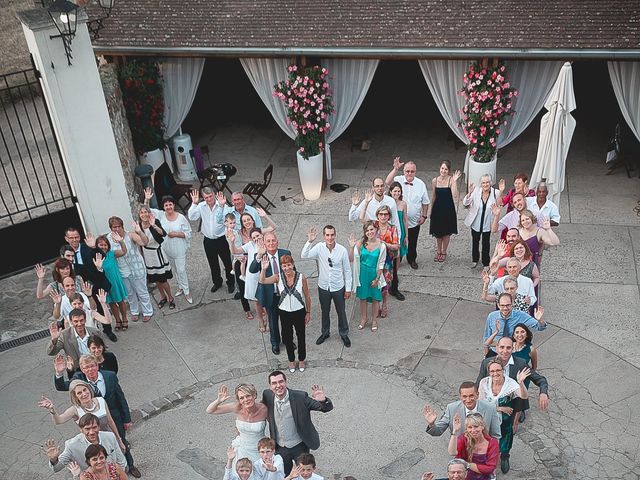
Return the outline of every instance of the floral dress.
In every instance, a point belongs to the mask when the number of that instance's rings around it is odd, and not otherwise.
[[[384,287],[387,289],[389,284],[391,284],[393,273],[393,263],[397,252],[387,248],[386,251],[386,256],[383,274],[388,285]],[[399,244],[398,230],[394,226],[388,225],[386,230],[383,234],[380,229],[378,235],[379,239],[387,244],[395,245]]]

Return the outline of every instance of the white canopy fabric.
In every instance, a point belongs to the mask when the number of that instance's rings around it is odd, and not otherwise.
[[[498,140],[498,148],[502,148],[518,137],[533,120],[542,107],[557,77],[563,62],[549,61],[512,61],[505,62],[507,69],[507,76],[511,85],[519,91],[519,96],[514,98],[513,106],[515,111],[514,115],[509,117],[507,125],[503,127]],[[464,105],[464,97],[458,93],[463,87],[463,76],[473,60],[419,60],[418,62],[438,108],[447,124],[460,140],[467,144],[469,143],[459,125],[462,115],[460,111]],[[469,155],[466,154],[464,172],[468,175],[468,163]]]
[[[536,185],[545,177],[549,193],[549,199],[559,206],[560,202],[560,194],[564,190],[566,161],[569,148],[576,124],[575,119],[571,116],[571,112],[576,109],[576,105],[573,87],[573,81],[571,64],[567,61],[563,66],[553,87],[544,105],[548,111],[541,120],[540,136],[536,160],[531,179],[531,185]]]
[[[196,94],[203,70],[205,58],[180,57],[163,58],[159,64],[162,76],[163,86],[164,108],[165,138],[168,139],[177,133],[190,110]]]
[[[510,84],[518,90],[518,96],[512,99],[513,108],[515,113],[508,118],[507,125],[503,125],[498,140],[498,149],[505,147],[519,136],[535,118],[542,108],[556,80],[564,62],[560,61],[533,61],[517,60],[513,61],[505,61],[507,77]]]
[[[465,101],[464,97],[458,93],[463,87],[463,77],[473,60],[418,60],[422,72],[429,89],[442,116],[449,127],[461,141],[468,145],[469,141],[465,136],[462,129],[459,124],[462,119],[462,115],[461,111],[464,105]]]
[[[608,68],[612,84],[616,97],[624,118],[637,139],[640,141],[640,62],[627,62],[609,61]]]
[[[296,136],[293,127],[287,124],[287,110],[282,101],[277,97],[273,97],[274,87],[277,83],[288,79],[288,72],[287,68],[290,64],[289,60],[285,58],[241,58],[240,61],[252,85],[280,128],[293,140]]]
[[[329,70],[329,85],[332,90],[335,109],[329,118],[330,127],[325,146],[326,172],[327,179],[332,179],[332,164],[330,144],[340,136],[347,128],[354,118],[366,95],[380,60],[368,60],[338,59],[321,59],[321,65]]]

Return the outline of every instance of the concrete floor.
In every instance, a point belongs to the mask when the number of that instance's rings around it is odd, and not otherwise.
[[[541,373],[550,381],[551,409],[544,413],[534,407],[514,441],[511,472],[503,478],[525,479],[568,478],[638,478],[640,422],[631,412],[640,399],[640,350],[638,342],[640,219],[633,210],[640,199],[639,180],[618,172],[608,177],[602,160],[606,134],[577,126],[567,165],[567,188],[561,202],[562,225],[556,229],[562,244],[544,253],[542,302],[550,328],[535,335]],[[434,243],[425,230],[419,239],[419,270],[400,268],[401,288],[408,298],[405,302],[391,301],[389,317],[381,322],[379,332],[357,331],[356,303],[350,302],[352,348],[344,349],[335,330],[322,347],[314,344],[319,331],[319,307],[315,305],[307,335],[309,370],[291,375],[290,387],[308,390],[313,383],[322,383],[337,408],[329,414],[314,414],[322,444],[316,455],[321,476],[337,479],[350,474],[359,479],[417,479],[427,469],[442,475],[447,460],[446,439],[426,436],[420,409],[426,401],[440,409],[455,398],[459,382],[475,378],[481,358],[481,341],[484,319],[492,307],[479,301],[481,286],[477,271],[470,270],[470,236],[460,220],[458,237],[453,238],[446,264],[433,263]],[[287,358],[270,354],[269,341],[243,315],[239,304],[224,292],[209,293],[210,281],[200,241],[195,237],[189,259],[189,271],[195,302],[192,306],[179,298],[176,311],[159,310],[150,324],[135,324],[111,347],[121,363],[121,383],[138,420],[130,436],[136,461],[145,478],[221,478],[226,447],[234,436],[231,416],[208,416],[203,411],[221,382],[232,387],[242,381],[254,382],[258,389],[266,387],[266,373]],[[351,193],[325,191],[318,202],[305,202],[300,193],[293,146],[277,128],[227,125],[194,140],[209,144],[213,163],[234,162],[239,172],[230,183],[234,189],[261,175],[267,164],[274,163],[274,178],[266,194],[278,205],[272,212],[280,242],[298,257],[310,225],[335,224],[340,243],[360,227],[345,221]],[[45,355],[46,339],[0,353],[0,477],[18,479],[37,479],[50,476],[39,447],[48,436],[62,441],[76,433],[72,425],[52,427],[48,413],[34,406],[41,394],[49,395],[60,407],[67,405],[68,396],[53,391],[51,359]],[[373,142],[369,152],[351,151],[351,131],[333,144],[334,182],[365,188],[373,175],[387,174],[395,154],[418,163],[418,176],[430,183],[442,159],[450,159],[456,169],[462,166],[465,151],[447,140],[446,128],[436,126],[429,130],[368,131]],[[2,340],[45,328],[50,302],[34,300],[35,274],[28,272],[0,282]],[[497,175],[510,180],[517,171],[531,172],[537,144],[536,125],[500,154]],[[310,261],[297,262],[315,290],[316,266]],[[532,386],[534,405],[539,391]]]

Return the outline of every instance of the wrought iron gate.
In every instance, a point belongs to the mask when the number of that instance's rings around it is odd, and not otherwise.
[[[81,226],[73,192],[61,156],[59,146],[43,94],[38,71],[34,68],[0,75],[0,234],[5,252],[4,261],[0,263],[0,277],[56,257],[60,246],[64,243],[63,236],[65,228],[70,225]]]

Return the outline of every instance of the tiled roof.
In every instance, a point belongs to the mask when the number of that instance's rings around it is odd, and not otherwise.
[[[100,51],[108,51],[109,47],[206,48],[367,48],[390,49],[402,48],[573,49],[640,49],[640,1],[636,0],[425,0],[329,0],[310,2],[287,0],[119,0],[99,39],[94,43]]]

